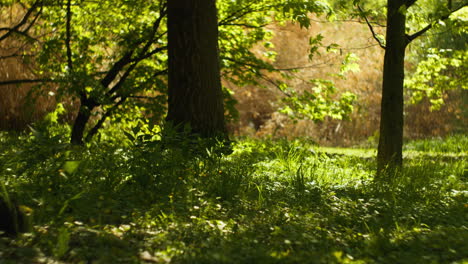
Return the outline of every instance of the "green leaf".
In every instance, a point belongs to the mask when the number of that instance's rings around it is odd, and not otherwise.
[[[69,174],[73,174],[77,169],[79,166],[81,161],[66,161],[63,166],[62,169]]]

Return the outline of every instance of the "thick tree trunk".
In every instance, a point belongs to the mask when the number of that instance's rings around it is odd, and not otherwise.
[[[218,47],[218,34],[216,0],[169,0],[168,5],[168,30],[169,92],[167,121],[172,123],[175,127],[182,128],[186,125],[190,125],[192,132],[204,137],[226,136],[220,74]]]
[[[404,0],[388,0],[388,7],[386,37],[386,47],[384,60],[383,79],[383,86],[381,108],[380,135],[377,158],[378,168],[378,175],[386,170],[392,170],[401,166],[402,162],[403,126],[403,114],[404,104],[403,97],[404,75],[404,63],[405,51],[408,41],[405,32],[406,14],[405,16]]]

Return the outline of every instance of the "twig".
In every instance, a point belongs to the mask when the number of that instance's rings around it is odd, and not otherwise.
[[[365,13],[359,5],[357,5],[357,7],[360,12],[362,16],[365,20],[371,32],[373,37],[378,43],[381,48],[386,49],[386,47],[385,46],[377,36],[372,25],[369,21]]]
[[[60,80],[43,78],[41,79],[20,79],[12,80],[0,81],[0,86],[11,85],[24,84],[28,83],[32,83],[51,82],[60,82]]]

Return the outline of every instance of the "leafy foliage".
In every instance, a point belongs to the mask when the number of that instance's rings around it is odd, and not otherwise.
[[[437,33],[431,34],[428,38],[421,40],[416,48],[417,52],[410,58],[417,61],[417,66],[410,73],[408,77],[405,81],[405,85],[408,89],[411,97],[412,103],[418,103],[424,98],[428,98],[432,105],[431,109],[438,110],[443,104],[448,91],[453,90],[462,91],[467,89],[466,84],[467,80],[466,69],[466,42],[467,38],[466,25],[467,12],[465,8],[451,15],[449,19],[445,21],[437,21],[434,26]],[[444,9],[438,12],[439,17],[441,12],[448,12],[448,10]],[[460,4],[456,0],[454,4]]]
[[[100,118],[92,118],[88,140],[92,137],[97,130],[108,122],[115,123],[126,120],[133,123],[136,119],[154,124],[160,123],[166,112],[167,93],[166,10],[166,1],[148,1],[78,1],[63,1],[55,4],[48,1],[25,1],[24,8],[34,3],[40,6],[39,19],[37,23],[33,23],[30,34],[33,40],[32,49],[22,49],[17,55],[29,58],[26,64],[35,64],[31,68],[35,75],[47,81],[35,90],[41,94],[48,93],[57,95],[57,99],[73,106],[78,103],[83,107],[79,110]],[[223,79],[240,86],[251,84],[259,86],[264,79],[281,88],[285,84],[284,80],[292,76],[289,71],[274,68],[275,53],[270,39],[273,33],[268,25],[292,22],[306,28],[310,26],[309,14],[313,13],[332,17],[335,13],[326,2],[314,1],[296,1],[284,0],[280,1],[262,0],[252,1],[237,0],[233,1],[218,1],[220,54]],[[340,110],[335,109],[345,102],[334,104],[331,89],[329,92],[316,96],[325,99],[316,101],[311,97],[303,97],[300,103],[290,102],[289,108],[300,111],[322,111],[314,114],[323,116]],[[230,92],[225,92],[228,120],[235,119],[237,115],[234,106],[235,102]],[[321,45],[320,37],[311,43],[311,56],[315,53],[316,47]],[[46,85],[51,82],[58,84],[58,90],[49,91]],[[263,54],[257,54],[252,49],[259,45],[265,46]],[[342,110],[340,115],[348,114],[349,110]],[[13,1],[9,5],[16,5]],[[297,115],[304,117],[311,115]],[[343,106],[349,109],[349,105]]]
[[[333,98],[336,88],[331,81],[317,80],[310,80],[314,84],[312,93],[306,90],[303,93],[292,90],[290,95],[283,100],[288,104],[280,111],[296,119],[305,119],[305,118],[316,121],[323,121],[326,116],[339,120],[347,118],[353,112],[353,104],[356,99],[355,95],[349,92],[343,93],[339,99]]]
[[[437,50],[433,49],[428,51],[427,58],[419,63],[415,72],[410,78],[406,80],[405,85],[411,90],[412,100],[413,104],[419,102],[424,98],[428,98],[432,105],[432,109],[438,110],[444,103],[444,96],[448,90],[468,90],[468,76],[466,75],[467,69],[467,61],[466,59],[468,54],[466,50],[452,51],[454,50]]]

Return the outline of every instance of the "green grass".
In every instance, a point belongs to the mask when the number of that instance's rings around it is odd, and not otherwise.
[[[339,149],[322,148],[304,140],[282,141],[241,140],[233,145],[234,151],[230,154],[219,154],[216,148],[193,152],[194,146],[181,144],[176,147],[164,148],[158,143],[138,144],[134,146],[94,143],[87,147],[72,147],[59,136],[17,136],[0,134],[0,179],[15,199],[34,210],[34,232],[24,234],[15,239],[0,238],[0,263],[211,263],[466,263],[468,259],[467,206],[468,202],[466,157],[461,150],[453,159],[454,143],[440,142],[451,146],[437,149],[429,160],[425,154],[433,149],[410,146],[411,151],[417,150],[418,155],[408,155],[403,170],[386,183],[373,183],[375,150]],[[456,139],[466,142],[466,136]]]
[[[462,134],[458,134],[444,138],[436,138],[419,140],[408,142],[405,146],[405,150],[413,150],[418,151],[429,152],[448,153],[446,152],[455,153],[461,153],[468,154],[468,137]]]

